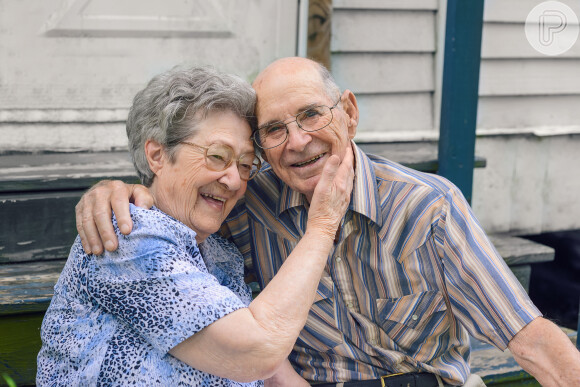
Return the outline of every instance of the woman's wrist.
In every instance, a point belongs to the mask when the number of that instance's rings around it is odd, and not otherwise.
[[[312,227],[308,227],[304,235],[303,239],[312,239],[313,244],[312,247],[315,248],[320,248],[326,250],[330,248],[333,244],[335,239],[336,233],[336,229],[332,230],[326,228]]]

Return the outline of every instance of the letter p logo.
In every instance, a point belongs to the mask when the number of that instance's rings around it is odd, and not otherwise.
[[[554,36],[562,31],[566,28],[567,24],[567,19],[565,14],[557,10],[546,10],[540,15],[539,20],[539,41],[541,45],[548,46],[554,43]]]
[[[534,7],[527,16],[525,26],[525,34],[528,41],[535,50],[543,54],[552,56],[561,54],[569,50],[577,41],[580,29],[577,16],[571,8],[559,1],[546,1]]]

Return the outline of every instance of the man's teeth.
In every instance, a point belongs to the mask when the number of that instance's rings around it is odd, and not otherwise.
[[[210,194],[201,194],[202,196],[210,198],[221,202],[225,202],[227,200],[225,199],[220,197],[214,196]]]
[[[313,162],[321,158],[324,154],[319,154],[321,155],[316,156],[309,160],[299,163],[293,164],[297,166],[302,166]]]

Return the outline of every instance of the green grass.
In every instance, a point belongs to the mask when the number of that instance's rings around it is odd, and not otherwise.
[[[2,377],[8,386],[9,387],[17,387],[16,383],[13,380],[8,374],[4,373],[2,373]]]

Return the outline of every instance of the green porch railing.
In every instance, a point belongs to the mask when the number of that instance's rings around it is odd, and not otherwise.
[[[447,0],[447,6],[441,106],[440,135],[438,149],[439,169],[438,173],[450,180],[460,188],[467,200],[471,202],[473,178],[475,143],[475,134],[478,98],[478,92],[484,0]]]

